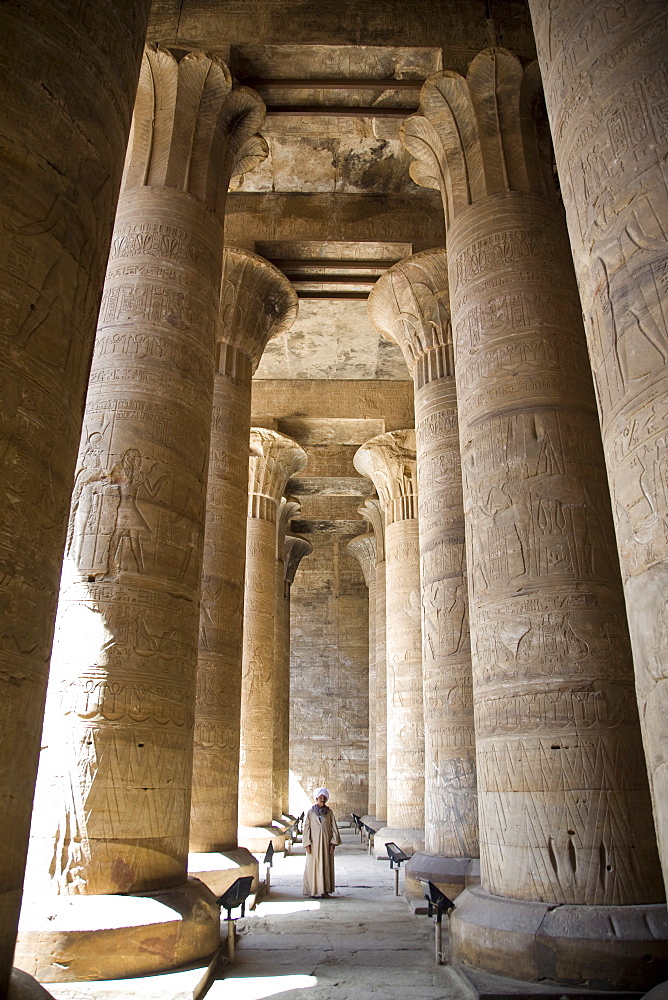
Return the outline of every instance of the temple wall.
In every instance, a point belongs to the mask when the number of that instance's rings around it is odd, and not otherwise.
[[[347,816],[351,811],[361,815],[367,812],[368,791],[368,594],[360,566],[345,548],[351,537],[332,532],[310,535],[315,551],[300,565],[291,592],[291,624],[290,813],[299,814],[312,800],[312,794],[321,784],[329,788],[332,806],[339,817]]]

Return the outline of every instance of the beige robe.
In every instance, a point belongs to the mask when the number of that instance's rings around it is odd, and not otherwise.
[[[339,845],[341,841],[333,811],[329,807],[324,817],[318,816],[313,806],[305,815],[302,838],[303,847],[311,846],[311,853],[306,855],[306,865],[303,884],[303,892],[307,897],[333,892],[335,887],[334,862],[334,854],[330,849],[330,844]]]

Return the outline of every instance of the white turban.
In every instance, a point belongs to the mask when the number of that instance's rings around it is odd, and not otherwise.
[[[325,787],[321,787],[315,792],[314,798],[316,799],[322,795],[327,799],[329,799],[329,791]]]

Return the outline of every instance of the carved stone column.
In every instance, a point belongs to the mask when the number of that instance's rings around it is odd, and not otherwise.
[[[371,817],[376,817],[376,746],[377,706],[376,691],[377,687],[375,654],[376,636],[376,540],[372,533],[358,536],[348,543],[347,548],[360,565],[368,588],[369,612],[369,741],[368,764],[368,787],[369,791],[368,812]]]
[[[291,284],[273,265],[254,254],[235,248],[225,248],[223,260],[207,501],[198,659],[190,845],[189,869],[220,895],[240,875],[257,871],[257,861],[244,849],[237,849],[239,752],[244,576],[245,571],[248,479],[248,447],[251,419],[251,377],[270,338],[290,328],[297,313],[297,298]]]
[[[280,825],[283,817],[283,792],[289,773],[288,760],[289,746],[284,746],[284,712],[287,693],[289,712],[289,629],[289,606],[286,620],[286,533],[289,529],[291,519],[297,515],[301,508],[297,501],[284,497],[280,500],[276,537],[276,557],[274,637],[273,686],[272,708],[273,713],[272,793],[273,799],[272,812],[274,820]]]
[[[384,534],[384,522],[381,503],[377,498],[369,498],[358,511],[372,526],[375,542],[375,629],[374,656],[376,680],[375,699],[375,818],[386,825],[387,819],[387,672],[386,649],[386,572]]]
[[[285,538],[284,559],[284,579],[281,632],[282,640],[281,719],[280,752],[284,765],[280,769],[281,780],[280,784],[282,815],[289,815],[289,766],[290,744],[290,656],[291,648],[290,603],[291,588],[298,568],[302,559],[313,552],[313,546],[306,539],[296,536],[289,536]]]
[[[452,921],[453,953],[459,960],[519,978],[603,982],[615,988],[644,988],[666,968],[666,925],[635,699],[632,668],[596,412],[566,231],[553,188],[536,63],[525,68],[505,49],[489,49],[475,57],[465,79],[450,71],[433,76],[423,87],[420,115],[405,122],[405,141],[419,158],[414,177],[442,188],[445,209],[466,521],[480,815],[481,889],[464,891]]]
[[[414,381],[422,618],[422,660],[425,725],[425,854],[416,856],[406,865],[406,885],[414,895],[422,896],[419,877],[437,882],[451,898],[461,892],[478,862],[478,820],[472,687],[461,470],[446,251],[433,249],[400,261],[378,280],[368,299],[370,320],[383,335],[400,346]]]
[[[220,292],[223,206],[235,155],[262,120],[265,107],[251,90],[234,91],[226,65],[198,51],[178,56],[150,45],[145,51],[99,321],[72,502],[47,715],[44,808],[54,799],[60,811],[47,830],[35,828],[36,863],[48,856],[54,886],[61,894],[84,896],[124,893],[78,907],[69,899],[60,905],[65,916],[35,944],[40,979],[106,978],[168,968],[214,952],[218,941],[218,914],[213,895],[200,883],[186,883],[202,542],[211,423],[215,340]],[[130,906],[128,894],[157,893],[182,907],[164,923],[145,917],[145,897]],[[117,930],[101,951],[86,944],[94,919],[112,920]],[[127,926],[134,911],[140,925],[148,918],[155,943],[150,949]],[[32,949],[32,933],[20,938],[26,955]]]
[[[668,887],[668,537],[665,527],[668,519],[668,304],[666,300],[666,262],[668,255],[668,190],[665,167],[668,151],[666,52],[668,44],[668,10],[663,0],[629,0],[617,5],[590,0],[574,5],[548,5],[531,0],[538,53],[580,292],[596,389],[626,596],[640,710],[664,879]]]
[[[239,842],[250,849],[265,850],[267,843],[267,834],[272,835],[273,777],[273,692],[277,519],[280,500],[290,478],[305,468],[307,460],[305,451],[292,439],[272,430],[252,427],[249,487],[244,616],[241,726],[241,747],[239,789]],[[273,846],[283,848],[277,840]]]
[[[0,994],[5,995],[12,961],[27,849],[59,579],[90,356],[150,5],[149,0],[102,0],[81,12],[72,5],[45,5],[37,0],[7,0],[0,8],[3,61],[0,89],[0,228],[3,245],[0,260],[0,400],[0,525],[0,616],[0,808],[4,830],[0,877]]]
[[[373,481],[382,502],[385,528],[386,583],[387,734],[387,827],[377,832],[377,842],[384,852],[384,841],[393,840],[409,853],[424,850],[424,737],[421,654],[420,589],[415,436],[414,430],[401,430],[379,435],[360,447],[353,458],[355,468]]]

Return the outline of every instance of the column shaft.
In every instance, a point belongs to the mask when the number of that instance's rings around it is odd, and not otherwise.
[[[665,109],[668,98],[665,57],[668,40],[668,11],[663,0],[630,0],[613,8],[600,0],[589,0],[577,5],[547,5],[531,0],[539,59],[582,303],[600,414],[634,656],[637,692],[665,882],[668,886],[668,532],[667,426],[668,422],[668,310],[665,281],[668,246],[668,191],[665,168],[668,146]]]
[[[213,383],[213,354],[222,248],[220,222],[185,191],[143,188],[122,196],[118,209],[90,381],[81,450],[71,510],[69,556],[64,573],[53,666],[58,683],[59,716],[69,720],[57,762],[71,797],[64,801],[50,870],[60,890],[91,894],[146,891],[184,882],[188,843],[201,548]],[[75,635],[89,640],[79,648],[71,641]]]
[[[387,744],[387,827],[418,829],[424,826],[424,739],[421,648],[419,552],[418,525],[416,516],[386,523],[385,535],[386,569]]]
[[[190,851],[218,851],[237,847],[237,831],[241,674],[247,518],[248,468],[248,441],[251,417],[251,365],[247,357],[230,344],[220,343],[219,362],[215,382],[207,500],[198,661]]]
[[[565,229],[557,209],[533,195],[510,193],[487,198],[461,214],[451,227],[449,237],[450,280],[471,580],[471,615],[481,827],[481,870],[483,886],[494,895],[590,904],[658,901],[656,864],[624,619],[601,449]]]
[[[375,653],[376,683],[376,709],[375,713],[376,731],[376,818],[387,820],[387,667],[386,644],[386,564],[384,559],[376,563],[376,611],[375,618],[376,630]]]
[[[376,639],[376,590],[375,565],[371,574],[370,572],[368,587],[369,609],[369,757],[368,780],[369,796],[368,811],[370,815],[377,816],[376,763],[377,713],[378,709],[376,697],[377,684],[375,651]]]
[[[39,2],[5,2],[0,13],[3,56],[0,108],[3,252],[1,262],[3,348],[0,354],[0,458],[2,489],[0,500],[0,558],[5,569],[0,589],[3,623],[0,645],[0,729],[2,745],[0,804],[5,834],[0,874],[0,994],[5,992],[12,960],[27,847],[61,563],[88,370],[110,236],[121,176],[149,6],[145,0],[103,0],[82,12],[64,4],[46,8]]]
[[[275,625],[275,587],[276,505],[270,501],[266,505],[265,516],[256,515],[248,518],[244,622],[244,644],[241,719],[241,754],[239,788],[239,824],[248,827],[270,826],[272,821],[273,789],[273,660]],[[255,501],[265,501],[266,497],[254,497]]]
[[[466,576],[466,562],[456,390],[452,374],[416,385],[415,401],[423,629],[422,642],[425,723],[425,850],[434,855],[457,858],[478,857],[478,814],[472,681]],[[435,355],[439,348],[427,354]]]
[[[271,827],[274,797],[273,756],[275,727],[278,723],[274,710],[275,687],[276,577],[277,538],[280,502],[290,477],[306,466],[306,452],[292,439],[273,431],[253,427],[251,431],[251,452],[249,482],[246,572],[245,580],[239,796],[239,824],[245,828],[244,837],[249,845],[253,836],[250,829]],[[281,526],[281,539],[288,524],[286,520]],[[294,506],[287,502],[284,511]]]
[[[297,313],[297,297],[289,282],[272,264],[257,255],[237,248],[224,248],[219,317],[217,357],[206,516],[196,702],[192,813],[190,832],[190,852],[228,851],[237,848],[239,763],[244,594],[248,500],[248,480],[252,374],[270,337],[289,328]],[[223,891],[216,880],[216,893]]]

